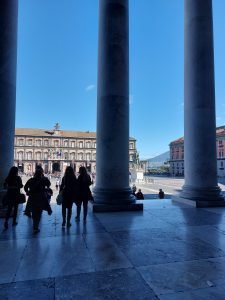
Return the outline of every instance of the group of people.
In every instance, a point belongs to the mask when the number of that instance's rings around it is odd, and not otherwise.
[[[144,196],[141,190],[142,189],[138,189],[138,190],[137,194],[136,191],[137,189],[135,184],[133,184],[132,189],[132,194],[135,196],[137,200],[144,200]]]
[[[79,176],[77,178],[72,167],[68,166],[65,171],[65,173],[60,186],[60,193],[62,193],[62,220],[63,218],[62,226],[71,227],[72,204],[75,203],[77,207],[76,221],[80,221],[81,207],[83,203],[83,220],[86,221],[88,208],[88,201],[93,198],[89,187],[92,183],[91,179],[85,167],[81,166],[79,170]],[[50,199],[53,192],[50,188],[51,184],[50,180],[45,176],[41,166],[37,166],[36,170],[32,178],[28,179],[24,187],[24,190],[28,198],[24,214],[33,218],[33,233],[39,233],[39,224],[43,210],[46,210],[50,216],[52,212],[50,204]],[[17,214],[19,202],[20,190],[23,186],[21,177],[18,174],[18,168],[14,166],[10,170],[8,175],[5,180],[4,187],[7,191],[5,197],[5,205],[7,208],[4,225],[5,229],[8,229],[8,222],[13,210],[13,226],[17,226]]]
[[[142,189],[138,189],[138,190],[137,194],[136,191],[137,189],[135,184],[133,184],[132,189],[132,193],[136,198],[136,199],[140,200],[144,200],[144,196],[141,190]],[[164,199],[164,191],[161,189],[159,189],[158,198],[160,199]]]

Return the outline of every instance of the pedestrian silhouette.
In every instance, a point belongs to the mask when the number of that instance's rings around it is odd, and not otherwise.
[[[159,188],[159,192],[158,195],[159,199],[164,199],[164,193],[161,188],[160,190]]]
[[[10,217],[12,211],[13,209],[13,226],[17,226],[17,220],[16,222],[17,216],[18,207],[19,201],[18,203],[19,198],[20,190],[23,186],[22,181],[20,176],[18,176],[18,168],[14,166],[12,166],[4,182],[4,188],[7,189],[7,194],[6,192],[5,200],[7,208],[6,216],[4,224],[5,229],[9,228],[8,227],[8,221]]]
[[[73,202],[75,202],[76,193],[77,181],[73,168],[70,166],[68,166],[65,171],[65,173],[60,186],[60,190],[63,194],[62,207],[62,219],[63,217],[62,227],[64,227],[67,225],[68,229],[71,225],[70,221],[71,219]]]
[[[83,221],[86,222],[88,207],[88,201],[93,199],[92,194],[90,190],[90,186],[92,183],[90,176],[89,176],[85,167],[81,166],[79,169],[79,176],[77,182],[77,200],[76,198],[77,212],[76,221],[80,221],[80,217],[81,207],[83,203]]]
[[[36,170],[33,177],[28,180],[24,187],[24,189],[26,193],[29,197],[30,204],[30,208],[32,213],[33,225],[33,232],[37,234],[40,230],[39,229],[39,225],[41,217],[43,210],[47,210],[49,215],[50,214],[52,213],[48,200],[46,196],[46,189],[48,189],[49,188],[51,184],[48,178],[44,176],[43,171],[43,169],[39,166]]]

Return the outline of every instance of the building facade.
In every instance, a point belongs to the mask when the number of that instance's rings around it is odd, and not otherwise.
[[[53,173],[58,174],[65,171],[66,166],[72,166],[75,172],[78,172],[80,166],[85,166],[90,173],[95,173],[96,169],[96,133],[87,131],[88,132],[61,130],[59,128],[58,123],[53,130],[22,128],[15,128],[14,153],[14,165],[18,167],[20,172],[28,174],[33,174],[37,165],[41,165],[43,168],[45,173]],[[132,168],[133,162],[136,156],[137,151],[136,148],[136,140],[133,138],[129,138],[129,156],[130,168]]]
[[[173,141],[169,144],[170,150],[170,172],[171,176],[184,176],[184,139],[183,137]],[[225,126],[221,126],[216,128],[216,138],[217,160],[217,173],[218,177],[225,177]]]

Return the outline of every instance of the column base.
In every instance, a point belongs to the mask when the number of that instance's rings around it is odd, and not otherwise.
[[[110,189],[98,188],[96,187],[93,189],[94,203],[98,204],[117,205],[128,205],[134,203],[136,203],[136,199],[134,195],[133,195],[130,186],[129,188],[114,190],[116,189]]]
[[[172,197],[172,201],[180,203],[189,205],[197,208],[212,207],[225,207],[225,200],[213,200],[209,201],[199,200],[195,200],[179,197],[181,196],[177,196],[173,195]]]
[[[225,205],[225,200],[222,194],[221,193],[221,189],[217,186],[209,188],[198,188],[184,185],[182,190],[179,195],[174,195],[171,200],[196,207],[224,207]]]
[[[143,211],[143,203],[122,204],[116,204],[112,205],[108,204],[98,204],[94,202],[90,202],[90,203],[92,207],[92,211],[95,212],[112,212],[129,211]]]
[[[136,199],[131,190],[130,187],[123,189],[116,190],[114,189],[106,189],[94,187],[93,192],[94,199],[92,203],[93,212],[109,212],[130,211],[138,211],[143,210],[143,204],[141,203],[136,203]]]

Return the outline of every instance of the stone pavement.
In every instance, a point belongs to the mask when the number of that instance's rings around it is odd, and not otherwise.
[[[194,299],[225,299],[225,208],[196,209],[188,206],[175,204],[170,200],[150,200],[144,202],[144,212],[125,212],[93,214],[89,211],[87,223],[74,223],[75,210],[73,213],[72,228],[63,230],[61,226],[61,208],[53,203],[53,216],[43,215],[39,234],[33,235],[31,219],[23,216],[21,207],[17,228],[10,225],[7,231],[3,230],[3,219],[0,220],[0,299],[42,299],[96,299],[133,299],[189,300]]]

